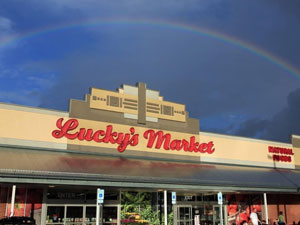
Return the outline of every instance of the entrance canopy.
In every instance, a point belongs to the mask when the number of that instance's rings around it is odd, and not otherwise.
[[[300,185],[300,171],[266,168],[222,165],[184,162],[177,162],[130,158],[88,154],[71,153],[66,151],[39,150],[2,147],[0,149],[0,182],[17,183],[53,184],[74,185],[105,186],[123,187],[158,188],[196,190],[237,191],[284,192],[298,192]]]

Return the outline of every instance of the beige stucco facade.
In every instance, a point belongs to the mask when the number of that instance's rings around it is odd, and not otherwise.
[[[295,155],[295,166],[298,168],[300,168],[300,136],[298,135],[292,135],[292,139],[293,151]]]
[[[261,140],[248,138],[238,137],[226,135],[222,135],[210,133],[200,132],[200,139],[205,142],[209,140],[213,140],[216,149],[215,153],[207,157],[206,155],[202,157],[201,161],[202,161],[231,164],[249,165],[256,166],[260,166],[280,168],[288,168],[292,169],[295,168],[295,155],[291,155],[291,162],[277,162],[273,160],[273,154],[269,152],[269,146],[281,148],[293,149],[291,144]]]
[[[134,134],[138,134],[138,144],[135,146],[128,145],[126,149],[123,153],[117,151],[117,144],[107,143],[74,139],[75,140],[67,139],[66,137],[56,138],[51,133],[58,129],[56,122],[62,117],[64,123],[70,119],[67,113],[17,106],[6,104],[0,104],[0,126],[4,129],[0,129],[0,144],[10,144],[37,147],[46,147],[56,149],[63,149],[67,150],[68,146],[83,146],[86,148],[76,148],[83,151],[97,152],[97,149],[107,149],[106,153],[111,154],[123,154],[136,155],[137,152],[140,157],[144,152],[148,154],[152,153],[158,157],[162,156],[167,159],[171,159],[176,156],[176,159],[180,159],[181,155],[184,161],[188,155],[193,161],[229,164],[284,168],[294,169],[296,165],[300,165],[300,147],[295,140],[295,145],[254,139],[238,137],[201,132],[197,135],[166,130],[152,129],[156,132],[161,130],[165,134],[170,134],[172,140],[185,140],[190,141],[190,137],[195,137],[195,141],[200,143],[213,143],[214,152],[210,154],[191,151],[177,150],[164,150],[163,145],[159,148],[155,148],[155,142],[151,148],[147,147],[148,141],[143,135],[150,128],[139,126],[132,126],[75,118],[79,123],[78,127],[69,133],[78,132],[80,128],[91,129],[95,132],[99,130],[105,131],[107,126],[111,125],[113,128],[113,132],[122,133],[130,133],[130,129],[134,128]],[[293,149],[294,155],[290,155],[292,162],[277,162],[273,160],[272,154],[268,150],[269,146],[284,148]],[[299,138],[296,135],[294,139]]]

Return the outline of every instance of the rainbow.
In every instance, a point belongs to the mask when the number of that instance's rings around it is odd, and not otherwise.
[[[199,35],[213,39],[241,49],[252,54],[264,59],[272,64],[277,66],[283,70],[298,78],[300,77],[300,71],[295,67],[276,56],[250,43],[241,40],[234,37],[205,28],[181,23],[176,23],[167,21],[143,20],[119,19],[111,19],[107,20],[99,19],[97,20],[81,21],[45,27],[20,34],[10,36],[6,38],[0,39],[0,48],[7,46],[21,40],[31,38],[40,35],[60,30],[77,28],[90,26],[113,25],[117,24],[132,25],[136,25],[151,26],[166,29],[170,29],[199,34]]]

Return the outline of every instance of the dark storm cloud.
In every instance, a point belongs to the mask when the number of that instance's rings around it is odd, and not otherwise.
[[[252,118],[241,124],[237,132],[235,133],[241,136],[248,137],[256,137],[263,132],[265,128],[269,125],[270,125],[270,121],[257,118]]]
[[[117,26],[110,29],[107,35],[113,35],[106,40],[102,40],[92,51],[85,51],[75,52],[61,62],[47,63],[54,70],[60,71],[61,75],[57,83],[43,98],[43,106],[51,108],[66,108],[67,102],[70,97],[82,98],[90,86],[111,89],[116,89],[121,83],[134,84],[138,81],[145,81],[149,88],[159,90],[165,99],[186,104],[191,116],[199,118],[211,115],[219,115],[223,113],[239,113],[259,115],[272,115],[285,106],[285,101],[289,88],[296,88],[298,84],[293,77],[276,66],[272,65],[263,59],[237,48],[200,35],[150,27],[139,27],[127,25],[121,29]],[[278,87],[283,89],[278,93]],[[275,97],[278,102],[273,102]],[[60,100],[64,102],[59,104]]]
[[[300,27],[298,26],[300,22],[300,1],[296,0],[287,1],[279,0],[246,1],[234,0],[227,1],[221,1],[217,4],[210,5],[203,13],[192,12],[184,18],[191,23],[201,26],[208,27],[221,32],[231,35],[240,39],[254,44],[259,48],[261,48],[281,58],[286,59],[294,65],[299,68],[300,49],[300,45],[296,44],[300,38]]]
[[[291,140],[290,138],[292,134],[300,135],[300,87],[298,89],[292,92],[288,95],[287,100],[288,105],[283,109],[272,117],[272,119],[268,120],[255,119],[251,119],[242,124],[240,128],[236,133],[237,135],[263,138],[263,139],[279,141],[286,142],[290,142]]]

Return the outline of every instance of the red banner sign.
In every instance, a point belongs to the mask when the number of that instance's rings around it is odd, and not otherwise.
[[[70,119],[63,123],[63,118],[57,119],[56,125],[58,129],[52,132],[52,136],[55,138],[60,138],[64,137],[71,140],[77,139],[83,141],[92,141],[100,143],[109,143],[118,145],[116,149],[120,152],[124,152],[128,146],[134,146],[138,145],[140,136],[135,133],[135,128],[133,127],[130,128],[128,133],[118,132],[114,131],[112,125],[107,125],[105,130],[98,130],[94,131],[93,129],[81,128],[80,127],[78,131],[79,124],[78,120],[74,119]],[[146,148],[152,148],[154,145],[154,148],[159,149],[180,151],[182,150],[190,152],[195,152],[212,154],[215,151],[213,142],[203,143],[196,142],[196,136],[191,136],[189,140],[183,139],[172,139],[171,133],[165,133],[162,131],[157,131],[150,129],[145,131],[142,137],[146,140],[148,140],[147,143]]]
[[[288,148],[284,148],[278,147],[269,146],[268,149],[269,149],[269,153],[273,153],[273,161],[292,162],[291,156],[292,155],[294,155],[293,150]]]

